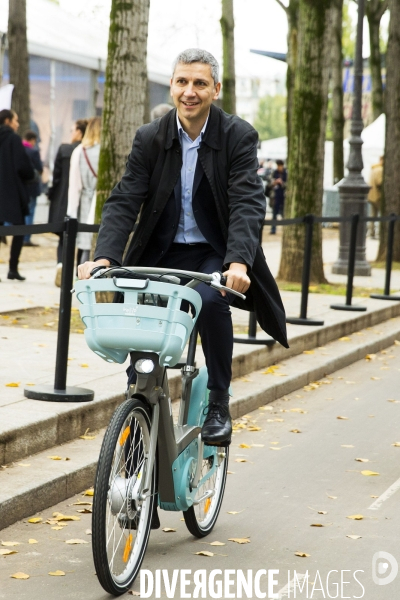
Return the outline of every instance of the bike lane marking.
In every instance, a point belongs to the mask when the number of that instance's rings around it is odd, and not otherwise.
[[[368,510],[378,510],[384,502],[388,499],[399,489],[400,489],[400,477],[396,482],[389,487],[379,498],[368,507]]]

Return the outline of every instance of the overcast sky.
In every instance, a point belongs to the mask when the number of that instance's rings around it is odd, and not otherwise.
[[[219,21],[221,10],[221,0],[197,0],[193,3],[186,0],[150,0],[150,9],[148,51],[153,66],[154,60],[162,73],[169,72],[172,61],[181,50],[190,47],[202,47],[210,51],[221,63],[222,55],[222,43]],[[286,52],[287,21],[285,13],[275,0],[234,0],[235,23],[236,75],[250,75],[273,79],[282,79],[285,75],[286,66],[280,62],[250,53],[250,48],[281,52]],[[60,5],[66,10],[75,14],[82,14],[90,18],[93,14],[106,25],[108,21],[112,0],[61,0]],[[369,56],[368,29],[364,28],[364,56]],[[351,3],[351,13],[356,16],[356,5]]]

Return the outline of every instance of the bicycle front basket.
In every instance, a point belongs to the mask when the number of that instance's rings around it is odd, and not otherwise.
[[[82,280],[75,283],[75,289],[80,305],[80,314],[86,328],[84,333],[87,344],[95,353],[108,362],[124,363],[130,351],[154,352],[159,354],[160,365],[175,366],[179,360],[201,309],[201,296],[193,289],[173,284],[145,280],[121,279],[114,278]],[[96,301],[96,292],[122,292],[123,302],[105,303]],[[142,302],[144,298],[163,298],[163,303],[167,306],[147,305]],[[194,309],[193,318],[181,308],[182,301],[188,301]]]

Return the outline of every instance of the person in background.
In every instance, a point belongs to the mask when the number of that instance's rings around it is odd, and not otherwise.
[[[154,119],[160,118],[167,114],[174,107],[169,104],[165,103],[163,103],[155,106],[151,111],[150,115],[151,121],[156,120]]]
[[[5,109],[0,111],[0,225],[7,222],[13,225],[24,225],[24,218],[28,213],[29,198],[26,183],[34,178],[34,170],[30,160],[23,147],[21,139],[17,134],[19,126],[18,115],[12,110]],[[18,271],[18,265],[23,243],[23,236],[13,236],[10,254],[9,269],[7,279],[22,281],[26,279]]]
[[[72,153],[70,166],[67,215],[72,218],[77,218],[80,223],[94,224],[97,177],[100,149],[101,120],[100,116],[89,119],[85,134],[80,145]],[[78,260],[78,264],[89,260],[93,233],[79,232],[77,236]]]
[[[26,152],[31,161],[35,174],[33,181],[26,184],[27,186],[29,197],[29,214],[25,218],[25,224],[29,225],[33,224],[37,198],[41,192],[41,176],[43,172],[43,166],[37,146],[37,134],[31,130],[25,132],[23,139],[23,143]],[[23,246],[37,246],[39,245],[31,241],[31,234],[24,236]]]
[[[57,153],[54,165],[52,185],[48,191],[48,197],[50,201],[49,219],[49,223],[53,223],[63,221],[67,212],[70,163],[72,153],[81,142],[86,130],[88,119],[80,119],[75,122],[71,129],[71,139],[70,143],[61,144]],[[57,250],[57,265],[55,283],[59,288],[61,284],[62,267],[63,233],[56,233],[59,237],[59,242]]]
[[[284,166],[284,162],[279,159],[276,162],[277,167],[273,174],[272,179],[273,207],[273,219],[276,220],[278,215],[283,216],[284,210],[284,206],[285,194],[287,178],[287,172]],[[276,226],[273,225],[271,228],[270,234],[276,234]]]
[[[377,219],[381,206],[383,174],[384,158],[385,157],[381,156],[379,163],[374,164],[371,168],[369,184],[371,188],[368,194],[368,201],[371,208],[372,216]],[[370,234],[371,238],[375,239],[375,222],[370,222]]]

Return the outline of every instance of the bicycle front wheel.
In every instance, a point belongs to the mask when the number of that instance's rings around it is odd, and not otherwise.
[[[116,596],[123,594],[130,588],[138,573],[146,550],[150,533],[152,512],[155,499],[157,476],[157,456],[155,459],[151,482],[151,490],[143,491],[150,446],[150,408],[143,402],[136,399],[129,399],[117,408],[106,432],[100,453],[95,482],[92,521],[92,537],[93,555],[96,572],[100,583],[107,592]],[[145,491],[145,499],[141,498]]]
[[[207,536],[212,530],[217,520],[222,503],[225,487],[227,473],[229,453],[229,447],[217,447],[205,446],[200,478],[199,485],[193,506],[183,512],[186,525],[190,533],[196,537],[201,538]]]

